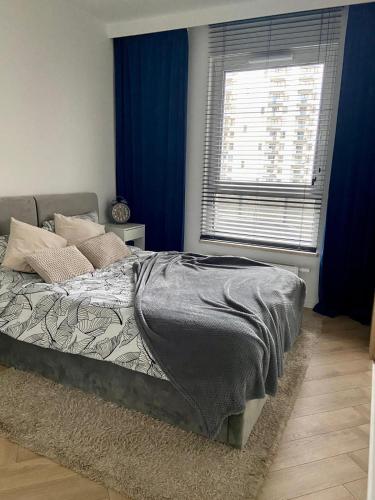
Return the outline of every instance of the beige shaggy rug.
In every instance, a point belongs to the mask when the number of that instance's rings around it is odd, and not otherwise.
[[[0,373],[0,433],[21,445],[50,458],[88,477],[129,496],[134,499],[171,499],[176,500],[211,499],[220,500],[255,499],[268,471],[306,370],[317,335],[305,330],[300,336],[288,358],[285,373],[280,382],[277,396],[268,400],[244,450],[238,450],[179,429],[141,414],[104,401],[95,396],[54,383],[39,376],[12,369]]]

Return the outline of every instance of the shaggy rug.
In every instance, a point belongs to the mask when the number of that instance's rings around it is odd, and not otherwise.
[[[39,376],[12,369],[0,372],[0,434],[23,446],[48,457],[86,476],[135,499],[171,499],[175,500],[212,499],[255,499],[261,487],[273,458],[305,373],[317,335],[313,332],[304,330],[298,339],[292,352],[288,354],[285,373],[280,382],[277,396],[268,400],[245,448],[238,450],[179,429],[139,413],[102,400],[93,395],[57,384]]]

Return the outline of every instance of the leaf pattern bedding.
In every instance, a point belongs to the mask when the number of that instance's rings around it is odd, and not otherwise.
[[[0,268],[0,331],[18,340],[34,344],[38,346],[112,362],[126,368],[141,372],[159,378],[168,378],[152,358],[141,338],[134,316],[134,278],[133,263],[144,259],[154,253],[132,248],[132,255],[106,268],[57,284],[45,284],[38,275],[17,272],[4,268]]]

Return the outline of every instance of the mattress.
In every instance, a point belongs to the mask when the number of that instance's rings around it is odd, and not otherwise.
[[[45,284],[38,275],[16,272],[0,267],[0,332],[20,341],[41,347],[113,363],[122,367],[162,379],[168,379],[152,357],[143,341],[134,318],[134,280],[133,263],[144,259],[153,253],[134,248],[130,256],[106,268],[57,284]]]

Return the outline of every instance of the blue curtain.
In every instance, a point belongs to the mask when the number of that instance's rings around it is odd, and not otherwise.
[[[184,218],[186,118],[188,67],[188,37],[186,29],[172,31],[120,38],[114,40],[116,134],[116,168],[117,194],[125,197],[131,209],[132,221],[146,224],[146,248],[154,250],[183,250]]]
[[[319,288],[319,302],[314,311],[331,316],[344,314],[364,323],[370,322],[375,282],[375,41],[375,3],[351,6],[349,10],[340,98],[332,168],[329,192],[324,248],[321,266]]]

